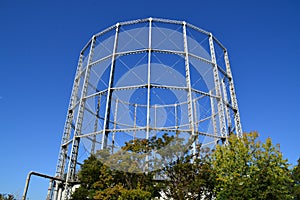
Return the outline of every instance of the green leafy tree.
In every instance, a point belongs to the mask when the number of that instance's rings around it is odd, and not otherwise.
[[[243,138],[238,138],[234,135],[230,135],[226,144],[221,146],[219,144],[212,153],[209,149],[197,148],[197,154],[191,154],[192,150],[188,148],[194,140],[185,143],[181,138],[176,135],[172,136],[164,135],[160,138],[153,137],[148,140],[142,139],[131,140],[119,151],[112,155],[110,155],[109,149],[103,150],[92,156],[84,162],[78,175],[81,185],[72,195],[72,199],[99,199],[126,200],[153,199],[161,196],[161,192],[168,199],[229,199],[292,199],[291,187],[296,200],[299,189],[299,163],[293,170],[292,176],[287,161],[283,158],[278,145],[273,145],[269,137],[264,143],[258,142],[258,135],[255,131],[248,134],[244,134]],[[151,160],[148,164],[145,159],[148,152],[155,152],[161,160]],[[137,169],[141,166],[156,170],[146,172]],[[158,168],[153,165],[162,165]]]
[[[137,200],[142,199],[150,199],[152,195],[151,190],[149,191],[145,190],[151,188],[146,186],[147,184],[152,185],[147,182],[147,176],[149,175],[143,174],[136,174],[128,175],[129,173],[112,170],[104,164],[93,155],[91,155],[84,163],[81,167],[78,177],[81,183],[79,188],[73,193],[71,198],[75,200],[80,199],[99,199],[103,200],[108,199],[114,200],[133,199]],[[141,181],[143,184],[141,186]]]
[[[279,146],[274,146],[270,138],[267,139],[265,143],[257,142],[258,134],[253,132],[245,135],[241,138],[237,138],[237,136],[232,134],[228,139],[228,144],[222,146],[218,145],[213,153],[212,158],[213,169],[216,177],[215,193],[217,199],[286,199],[292,199],[289,189],[292,182],[292,180],[290,176],[289,165],[282,155],[279,149]]]
[[[210,155],[210,149],[205,149],[201,151],[198,148],[198,152],[196,155],[190,154],[189,155],[188,150],[185,155],[181,157],[177,158],[177,160],[171,163],[161,171],[165,175],[166,179],[163,183],[164,187],[164,192],[165,196],[169,199],[176,199],[181,200],[188,199],[192,200],[193,199],[213,199],[213,192],[215,181],[214,174],[212,170]]]
[[[93,199],[94,196],[96,191],[94,185],[99,179],[101,177],[102,179],[103,174],[108,174],[104,172],[105,167],[103,165],[94,155],[92,155],[87,159],[85,160],[78,175],[78,179],[80,180],[80,187],[76,189],[76,190],[72,195],[72,199],[83,199],[81,200],[88,199]]]
[[[294,183],[292,187],[292,192],[295,200],[300,200],[300,158],[298,159],[298,163],[292,170],[292,176]]]
[[[149,142],[144,140],[135,140],[127,143],[122,149],[121,153],[118,152],[111,156],[108,149],[100,151],[96,155],[92,155],[85,161],[80,170],[78,176],[80,182],[80,186],[72,195],[72,199],[114,199],[118,200],[129,199],[133,199],[137,200],[142,199],[149,199],[160,196],[159,192],[160,190],[155,183],[154,176],[155,172],[143,173],[139,171],[136,171],[138,159],[144,157],[145,148],[149,148]],[[131,154],[125,154],[124,151],[132,151],[139,155],[132,159]],[[120,166],[114,166],[120,164],[122,170],[115,170],[120,168]]]

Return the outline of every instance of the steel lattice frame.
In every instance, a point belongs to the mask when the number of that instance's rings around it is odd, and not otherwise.
[[[166,132],[171,134],[177,132],[190,136],[198,135],[197,141],[192,144],[200,143],[204,146],[216,144],[220,139],[224,140],[231,131],[241,137],[242,133],[238,106],[227,51],[225,47],[210,33],[183,21],[152,18],[143,19],[118,23],[93,36],[81,52],[75,77],[57,164],[56,176],[67,181],[63,183],[56,182],[52,187],[51,199],[69,198],[72,183],[76,181],[77,164],[99,149],[111,148],[112,153],[129,140],[135,138],[149,138],[154,135],[159,137]],[[65,187],[59,187],[60,183]]]

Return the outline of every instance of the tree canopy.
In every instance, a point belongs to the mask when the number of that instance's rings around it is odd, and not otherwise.
[[[294,182],[292,188],[292,192],[295,200],[300,200],[300,158],[298,159],[298,163],[292,170],[292,178]]]
[[[270,199],[274,200],[279,199],[292,199],[292,195],[290,193],[290,186],[292,182],[290,175],[289,165],[283,157],[278,145],[277,146],[273,145],[271,139],[269,138],[263,143],[257,140],[258,135],[255,131],[249,134],[244,134],[243,138],[239,138],[235,135],[231,135],[228,139],[228,145],[218,145],[213,153],[212,162],[213,170],[216,177],[215,193],[217,199]]]
[[[161,150],[163,146],[168,145],[174,142],[174,137],[166,135],[162,138],[151,138],[151,140],[133,140],[125,144],[122,150],[136,153],[142,157],[136,157],[130,162],[126,162],[125,168],[130,170],[124,171],[108,167],[98,156],[106,156],[107,152],[103,151],[89,157],[81,167],[78,176],[80,183],[80,187],[72,194],[72,199],[112,199],[121,200],[130,199],[134,200],[145,199],[151,199],[163,197],[166,199],[237,199],[293,199],[299,199],[300,167],[300,158],[297,166],[292,170],[280,151],[279,145],[274,145],[269,137],[265,142],[258,141],[258,133],[252,132],[240,138],[233,134],[228,137],[226,143],[222,145],[218,145],[212,150],[199,146],[196,154],[192,154],[189,148],[184,150],[183,146],[177,140],[173,145],[175,154],[170,154]],[[161,168],[156,168],[154,171],[144,172],[132,170],[147,151],[154,149],[169,162],[162,162]],[[113,157],[113,161],[130,159],[127,154],[117,154]]]

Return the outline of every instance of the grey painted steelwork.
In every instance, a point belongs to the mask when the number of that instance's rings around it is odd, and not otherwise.
[[[69,199],[73,182],[76,181],[77,163],[82,161],[99,150],[108,149],[113,153],[118,151],[127,141],[137,138],[161,137],[165,132],[171,135],[180,135],[185,138],[194,138],[192,154],[196,150],[195,145],[209,146],[214,145],[220,140],[225,141],[230,131],[242,137],[242,130],[234,85],[227,52],[225,48],[211,33],[183,21],[170,20],[154,18],[149,18],[118,23],[96,34],[92,38],[81,51],[71,96],[55,175],[58,179],[51,198],[52,200]],[[59,183],[65,187],[58,187]]]

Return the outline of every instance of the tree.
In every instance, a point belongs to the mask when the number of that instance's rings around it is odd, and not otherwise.
[[[80,186],[72,195],[72,199],[99,199],[103,200],[108,199],[115,200],[123,200],[127,199],[138,200],[149,199],[160,196],[159,192],[160,190],[154,182],[156,181],[153,178],[155,172],[143,173],[139,171],[135,171],[136,167],[136,161],[131,159],[130,154],[123,154],[123,151],[133,151],[136,153],[140,153],[146,151],[143,149],[148,148],[144,140],[135,140],[127,143],[122,149],[121,153],[117,153],[112,156],[109,156],[109,149],[99,151],[96,155],[92,155],[86,160],[79,171],[78,178],[80,182]],[[118,168],[114,165],[121,165],[122,170],[117,170]],[[134,157],[135,159],[140,157]]]
[[[0,194],[0,200],[15,200],[15,199],[14,195],[10,194]]]
[[[208,196],[212,194],[212,190],[207,183],[211,180],[209,171],[211,165],[206,163],[208,157],[200,158],[200,155],[193,155],[189,153],[190,142],[184,143],[183,139],[176,136],[169,136],[165,134],[160,138],[153,137],[149,139],[136,139],[125,143],[121,150],[112,155],[109,154],[110,149],[101,150],[97,154],[90,157],[84,162],[78,175],[81,185],[72,195],[72,199],[133,199],[137,200],[142,199],[152,199],[156,197],[160,197],[163,191],[168,198],[181,199],[200,199],[205,193]],[[160,159],[156,160],[155,159],[145,162],[146,155],[150,152],[155,152]],[[146,173],[136,169],[141,165],[150,169]],[[162,177],[168,177],[165,179],[158,179]],[[160,165],[159,169],[154,165]]]
[[[215,181],[214,174],[212,170],[210,153],[210,149],[204,149],[202,150],[198,149],[198,153],[196,155],[188,153],[188,151],[181,157],[177,158],[174,162],[169,163],[161,172],[167,179],[163,182],[164,188],[164,193],[167,199],[176,199],[181,200],[188,199],[192,200],[193,199],[213,199],[213,192]]]
[[[176,199],[180,200],[187,199],[258,199],[292,199],[292,190],[296,199],[299,197],[299,180],[300,175],[299,170],[299,160],[298,166],[293,169],[293,174],[291,175],[287,161],[283,158],[278,145],[273,145],[269,137],[263,144],[258,139],[258,135],[255,131],[240,138],[233,134],[229,136],[227,142],[223,145],[217,145],[214,151],[198,147],[195,155],[189,148],[193,140],[186,143],[176,135],[172,136],[165,135],[161,138],[152,137],[148,140],[142,139],[131,140],[118,152],[112,155],[109,154],[109,149],[103,150],[92,156],[84,162],[78,175],[81,185],[72,196],[73,199],[104,199],[121,200],[130,199],[135,200],[160,198],[162,193],[168,199]],[[161,160],[153,163],[156,165],[161,165],[161,168],[152,167],[150,162],[148,163],[143,160],[150,151],[155,152]],[[145,172],[135,169],[142,165],[154,170]],[[293,185],[292,176],[295,184]]]
[[[76,190],[72,195],[72,199],[83,199],[81,200],[88,199],[93,199],[94,196],[96,191],[95,192],[94,183],[99,180],[100,176],[103,176],[104,171],[104,167],[102,163],[93,155],[92,155],[87,159],[85,160],[78,175],[78,179],[80,180],[80,187],[76,189]]]
[[[293,186],[292,187],[292,193],[294,197],[295,200],[300,200],[300,158],[298,159],[298,163],[292,170],[292,178],[294,182]]]
[[[270,138],[267,139],[265,143],[257,142],[258,134],[254,132],[245,135],[241,138],[237,138],[237,136],[232,134],[228,139],[228,144],[222,146],[218,145],[212,155],[212,159],[213,169],[216,176],[215,194],[217,199],[286,199],[292,199],[289,189],[292,182],[290,175],[288,160],[284,160],[278,145],[274,146]]]
[[[143,190],[145,189],[150,187],[145,187],[140,184],[139,180],[141,180],[148,175],[134,174],[131,176],[131,180],[126,180],[129,176],[124,172],[110,170],[110,168],[105,165],[92,154],[84,163],[81,167],[78,177],[80,182],[80,186],[72,195],[71,199],[83,199],[99,199],[103,200],[108,199],[114,200],[133,199],[135,200],[150,199],[152,195],[150,191]],[[146,180],[143,184],[149,184]],[[135,180],[137,182],[136,187],[134,184]]]

